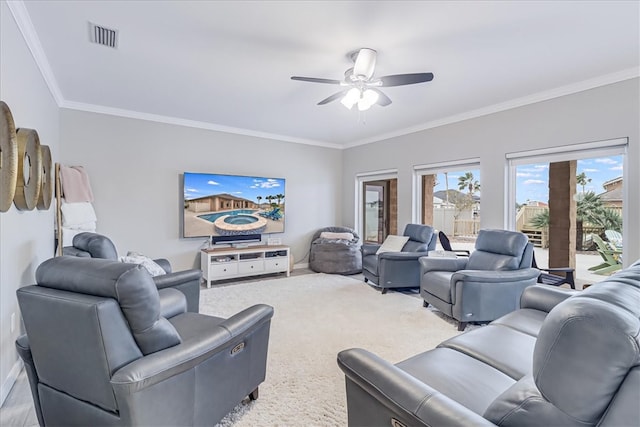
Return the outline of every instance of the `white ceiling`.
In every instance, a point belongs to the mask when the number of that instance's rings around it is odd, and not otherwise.
[[[242,133],[298,142],[340,147],[352,146],[638,76],[640,63],[640,2],[636,1],[296,1],[48,1],[17,2],[10,6],[61,106]],[[342,89],[338,86],[292,81],[292,75],[342,79],[344,71],[352,65],[346,53],[365,46],[379,51],[375,76],[419,72],[434,72],[433,82],[382,89],[394,102],[388,107],[374,106],[362,116],[336,102],[317,107],[316,102]],[[117,50],[89,43],[88,21],[120,31]]]

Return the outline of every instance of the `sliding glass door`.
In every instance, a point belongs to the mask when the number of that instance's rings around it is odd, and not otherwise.
[[[382,243],[389,233],[390,206],[389,202],[390,184],[388,180],[382,181],[363,182],[363,207],[364,241],[368,243]]]

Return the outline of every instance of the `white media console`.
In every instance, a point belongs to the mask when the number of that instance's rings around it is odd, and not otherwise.
[[[270,246],[253,246],[238,248],[231,247],[207,249],[201,250],[201,267],[207,288],[211,288],[211,282],[221,280],[258,275],[286,272],[287,278],[290,274],[290,250],[288,246],[280,245],[272,245]]]

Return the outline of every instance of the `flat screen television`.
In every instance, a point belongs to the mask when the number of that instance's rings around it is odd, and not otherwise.
[[[285,219],[285,179],[279,178],[201,173],[184,172],[183,187],[184,201],[183,224],[183,237],[212,237],[213,243],[230,243],[234,241],[260,240],[261,234],[284,233]]]

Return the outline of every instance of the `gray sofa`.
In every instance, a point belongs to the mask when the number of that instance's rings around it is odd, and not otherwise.
[[[345,374],[349,426],[356,426],[559,426],[578,426],[627,427],[640,425],[640,260],[632,266],[582,292],[545,285],[527,287],[521,298],[521,308],[477,329],[469,331],[443,342],[436,348],[417,355],[394,365],[362,349],[345,350],[338,354],[338,364]]]
[[[356,231],[347,227],[331,226],[322,228],[316,231],[312,237],[309,255],[309,266],[312,271],[324,273],[350,275],[362,272],[362,256],[360,250],[360,237]],[[354,237],[351,239],[341,239],[325,238],[321,236],[323,232],[336,233],[349,233]]]
[[[15,342],[18,352],[25,365],[40,426],[191,426],[214,425],[247,396],[255,400],[258,396],[258,387],[265,379],[269,332],[273,309],[266,305],[254,305],[227,319],[187,312],[185,295],[174,289],[165,289],[163,293],[174,295],[162,305],[152,277],[139,265],[97,259],[63,256],[46,261],[38,267],[36,274],[37,284],[18,289],[17,296],[27,333]]]
[[[159,290],[170,288],[177,289],[185,295],[187,303],[187,311],[199,313],[200,285],[202,274],[201,270],[197,269],[190,269],[177,272],[173,272],[170,262],[165,258],[152,260],[159,265],[167,274],[156,276],[153,279],[156,285]],[[67,256],[71,256],[106,259],[118,261],[118,253],[114,244],[108,237],[97,233],[87,232],[76,234],[73,239],[73,246],[67,246],[63,248],[63,255]]]

